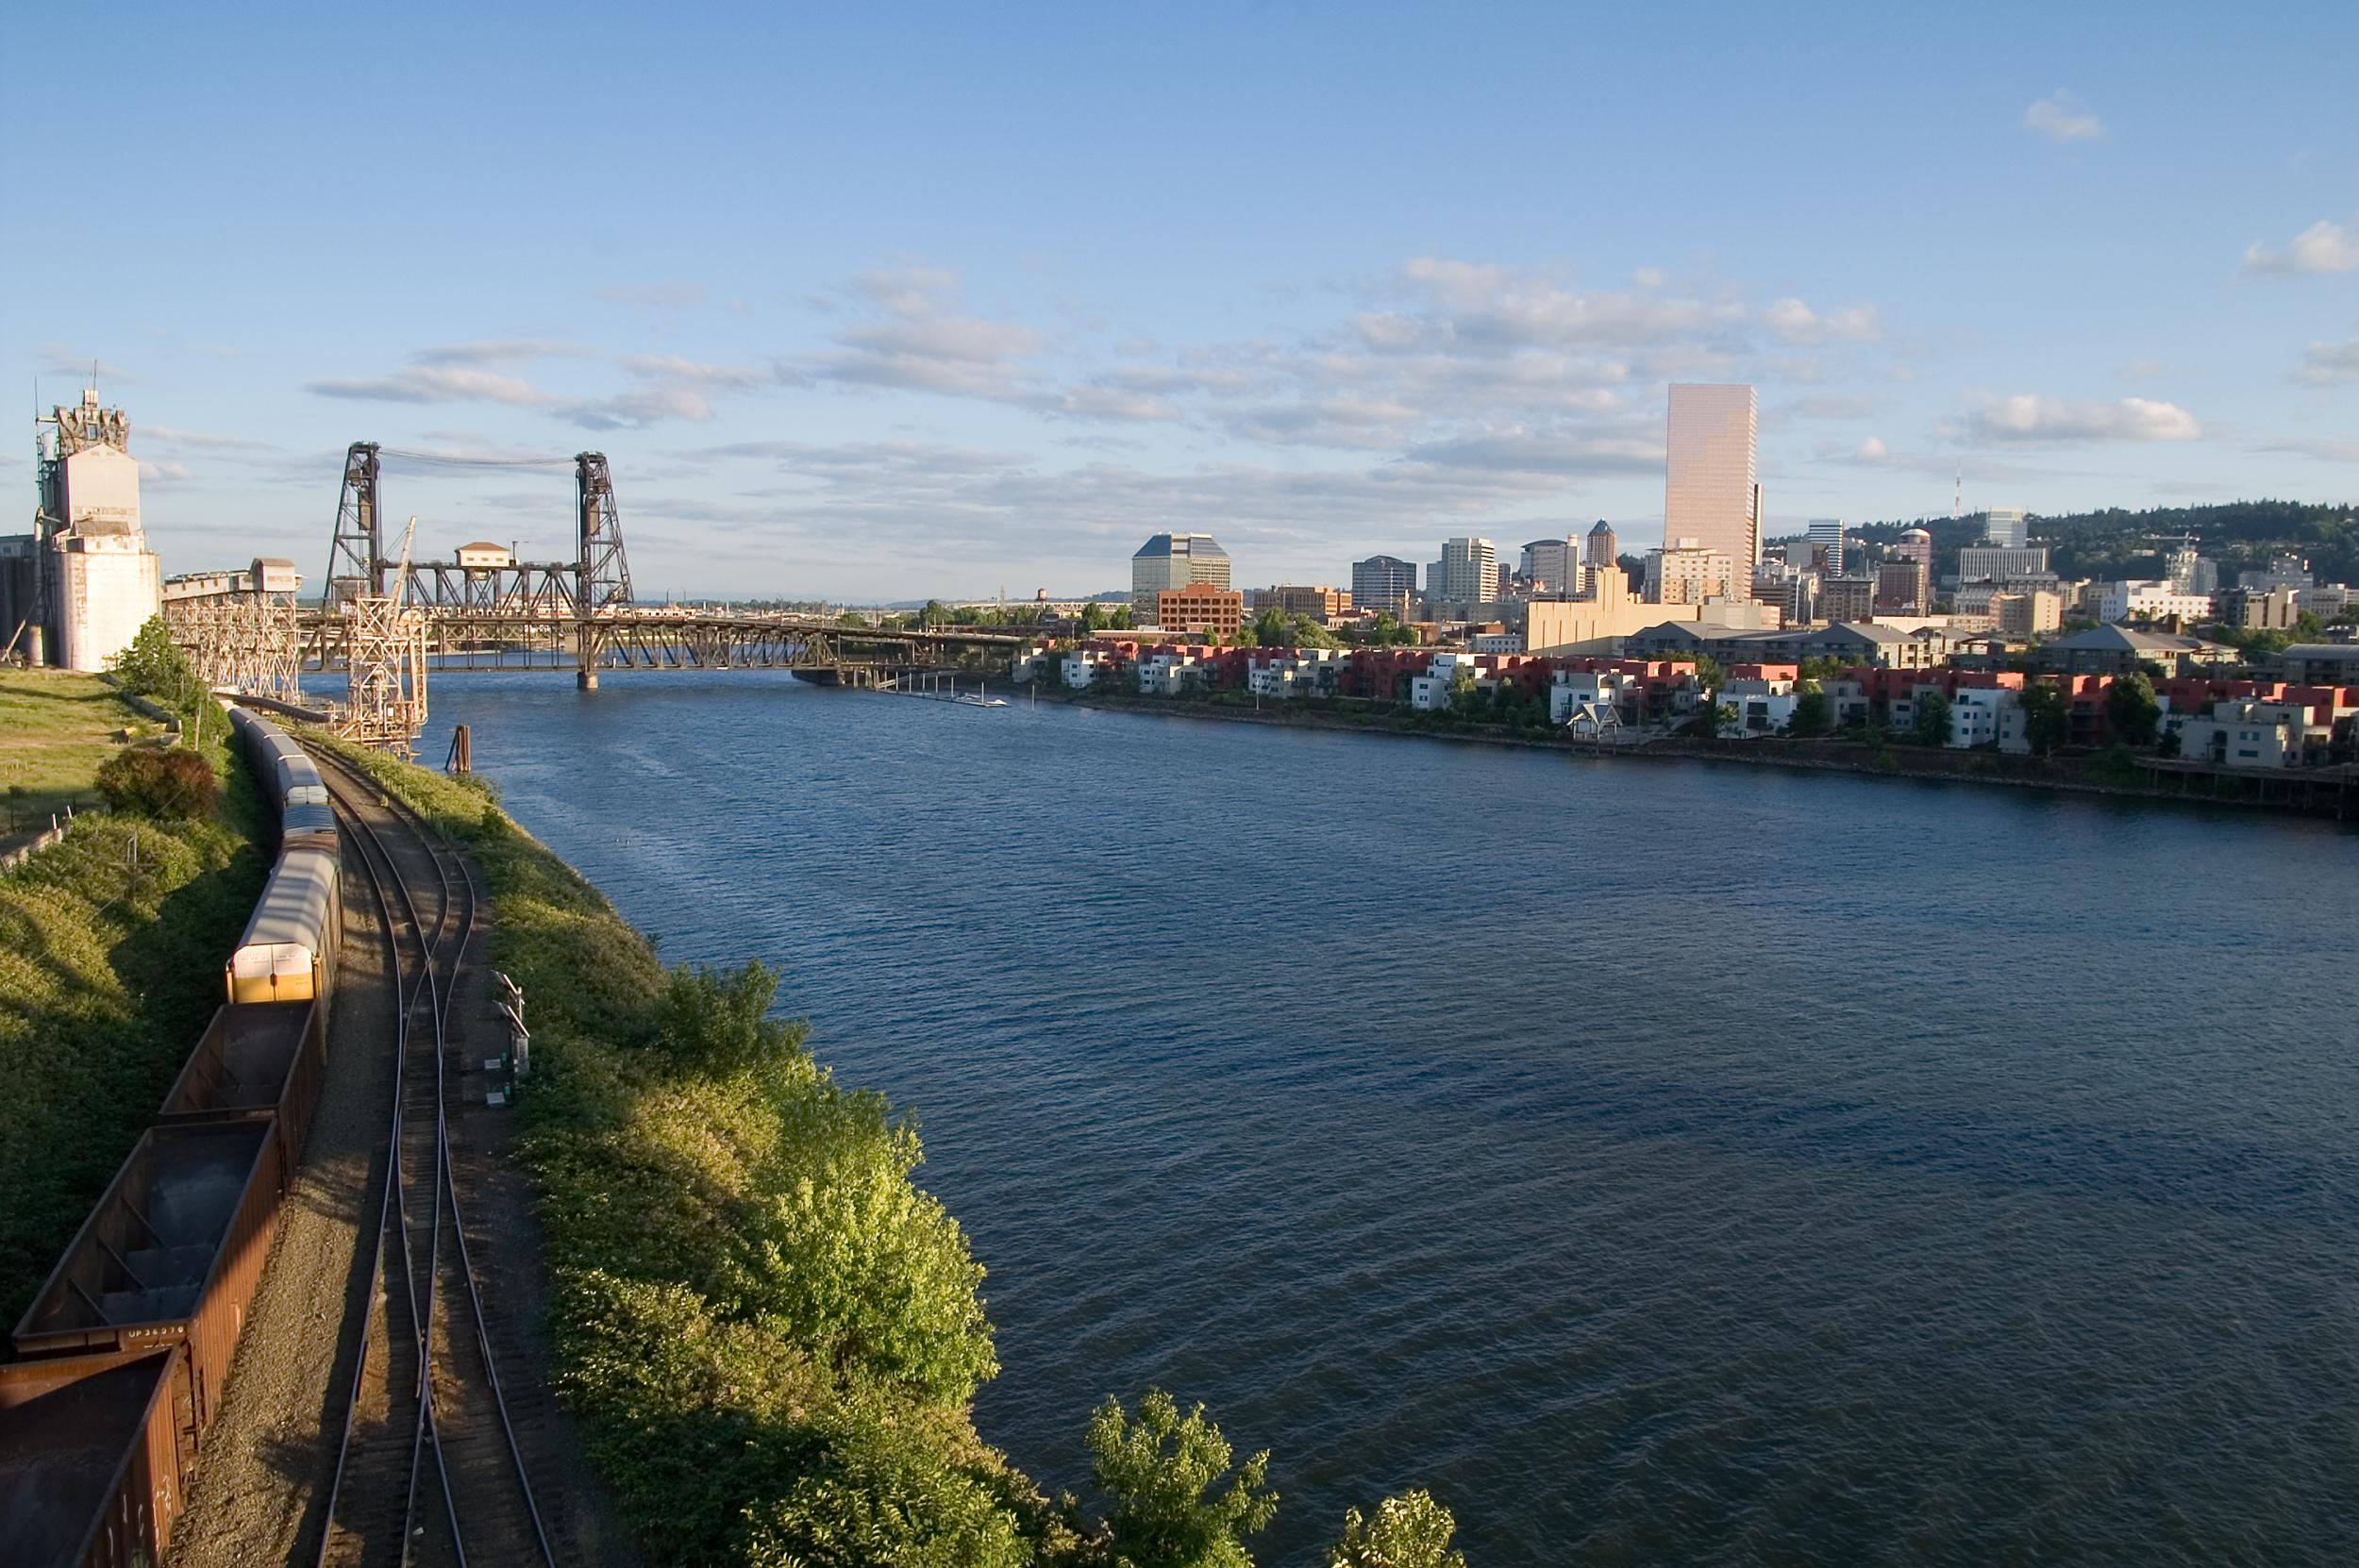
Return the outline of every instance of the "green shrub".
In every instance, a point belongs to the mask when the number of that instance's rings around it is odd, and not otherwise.
[[[1330,1554],[1330,1568],[1466,1568],[1464,1556],[1448,1546],[1456,1525],[1450,1512],[1421,1489],[1382,1500],[1372,1522],[1364,1518],[1357,1509],[1347,1510],[1344,1535]]]
[[[220,787],[211,765],[196,751],[137,746],[117,753],[98,770],[93,783],[111,810],[166,820],[186,820],[212,815]]]
[[[1094,1479],[1114,1501],[1110,1526],[1116,1568],[1251,1568],[1242,1538],[1266,1526],[1275,1512],[1279,1497],[1265,1487],[1268,1453],[1256,1453],[1217,1493],[1212,1490],[1230,1469],[1231,1448],[1199,1403],[1183,1418],[1170,1393],[1152,1388],[1141,1398],[1136,1422],[1128,1419],[1118,1401],[1111,1397],[1092,1415],[1085,1437],[1094,1456]]]

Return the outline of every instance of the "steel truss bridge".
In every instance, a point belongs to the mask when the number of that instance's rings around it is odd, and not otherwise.
[[[352,650],[353,601],[399,593],[403,607],[424,614],[427,668],[573,670],[581,688],[594,690],[601,673],[638,670],[790,669],[836,685],[873,686],[910,671],[1001,668],[1027,637],[966,627],[879,628],[856,626],[815,615],[709,612],[635,604],[609,465],[603,453],[582,453],[574,458],[577,553],[571,561],[471,563],[462,559],[403,563],[385,555],[381,472],[386,456],[437,459],[359,442],[347,453],[322,609],[301,617],[302,662],[319,670],[346,665]]]

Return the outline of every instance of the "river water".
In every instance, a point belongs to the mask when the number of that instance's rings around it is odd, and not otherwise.
[[[1555,755],[1045,707],[985,711],[745,674],[616,676],[587,696],[560,675],[438,677],[431,757],[459,721],[517,818],[606,890],[673,961],[764,959],[842,1076],[916,1108],[929,1157],[921,1174],[971,1234],[1005,1370],[978,1398],[978,1425],[1050,1492],[1086,1481],[1081,1426],[1095,1401],[1157,1384],[1206,1404],[1241,1452],[1268,1446],[1282,1507],[1255,1549],[1263,1564],[1312,1564],[1347,1506],[1422,1483],[1455,1510],[1475,1568],[1559,1563],[2353,1563],[2359,1546],[2359,831],[2321,825],[1975,787]]]

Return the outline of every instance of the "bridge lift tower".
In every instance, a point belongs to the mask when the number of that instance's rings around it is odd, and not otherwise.
[[[579,687],[595,690],[597,662],[606,642],[596,623],[600,611],[632,604],[633,593],[608,459],[602,453],[585,452],[575,456],[577,551],[574,561],[510,564],[489,571],[499,581],[473,585],[471,592],[510,611],[538,619],[571,621]],[[381,538],[381,468],[384,458],[420,457],[398,452],[388,454],[376,442],[354,442],[348,450],[323,601],[329,615],[340,614],[353,599],[387,597],[388,569],[396,569],[402,580],[390,591],[394,597],[420,609],[462,612],[477,606],[456,601],[448,572],[388,559]]]

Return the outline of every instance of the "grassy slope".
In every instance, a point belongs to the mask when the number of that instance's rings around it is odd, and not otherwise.
[[[8,1085],[8,1126],[0,1142],[0,1331],[13,1325],[167,1092],[220,997],[220,967],[243,928],[266,870],[259,840],[260,799],[215,731],[206,752],[226,782],[213,819],[174,825],[85,814],[65,840],[0,876],[0,1082]],[[0,683],[8,719],[26,703],[55,744],[26,748],[59,789],[80,789],[112,746],[90,746],[90,727],[155,727],[78,688],[98,682],[41,676],[56,692],[26,697],[21,676]]]
[[[0,669],[0,792],[22,786],[24,796],[9,795],[6,809],[29,826],[73,805],[77,810],[94,806],[98,798],[91,784],[98,767],[120,747],[111,735],[126,728],[135,736],[156,734],[162,726],[135,713],[100,677],[58,672]],[[9,830],[8,817],[0,814],[0,833]]]
[[[392,792],[466,842],[483,869],[493,899],[493,961],[524,989],[535,1052],[527,1153],[542,1193],[561,1387],[632,1526],[671,1562],[1016,1564],[1062,1558],[1074,1540],[1031,1485],[976,1436],[961,1393],[912,1392],[911,1379],[844,1368],[812,1351],[810,1311],[763,1267],[763,1227],[805,1222],[887,1295],[922,1288],[926,1268],[964,1250],[954,1223],[899,1176],[874,1170],[879,1101],[842,1091],[800,1050],[749,1071],[684,1073],[653,1065],[664,972],[648,944],[585,879],[525,834],[470,786],[372,754],[350,753]],[[912,1248],[903,1232],[860,1229],[879,1205],[914,1215],[930,1240]]]

